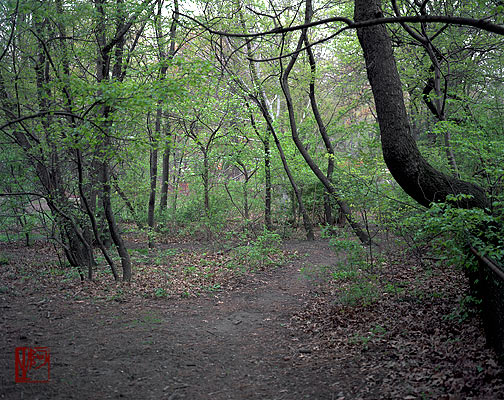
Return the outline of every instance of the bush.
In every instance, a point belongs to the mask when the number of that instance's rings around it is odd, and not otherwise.
[[[502,262],[504,258],[504,221],[502,213],[493,215],[486,210],[476,208],[470,209],[458,208],[457,202],[469,196],[461,194],[456,196],[448,195],[445,203],[433,203],[422,220],[422,224],[417,234],[417,238],[422,241],[428,241],[432,244],[433,250],[440,260],[456,266],[465,266],[472,270],[476,268],[476,261],[468,257],[468,246],[472,245],[482,255],[487,256],[498,262]],[[494,210],[502,210],[502,202],[493,202]]]
[[[283,261],[283,255],[281,251],[281,247],[282,241],[280,235],[266,230],[264,230],[262,234],[254,241],[246,245],[240,246],[235,249],[234,260],[232,264],[234,267],[238,267],[244,270],[255,270],[278,265]]]

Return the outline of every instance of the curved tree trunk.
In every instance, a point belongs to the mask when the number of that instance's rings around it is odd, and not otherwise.
[[[311,77],[309,87],[309,97],[312,110],[314,116],[321,136],[322,136],[328,155],[328,163],[326,175],[328,181],[332,182],[332,176],[334,169],[334,150],[329,136],[318,107],[318,103],[316,99],[315,90],[316,66],[316,60],[309,40],[307,35],[305,35],[304,40],[306,47],[306,51],[310,65],[311,73]],[[324,207],[325,223],[331,226],[334,225],[334,218],[332,214],[332,198],[327,191],[324,194]]]
[[[309,167],[325,187],[328,192],[332,195],[344,214],[352,229],[361,242],[367,244],[372,244],[371,239],[357,221],[352,218],[350,209],[346,203],[339,198],[335,186],[320,169],[309,154],[306,148],[299,137],[292,98],[289,85],[289,75],[298,57],[306,37],[307,31],[305,27],[301,33],[296,50],[291,57],[287,66],[280,74],[280,83],[286,102],[292,139]],[[309,23],[313,14],[312,9],[311,1],[307,0],[306,5],[305,24]]]
[[[110,80],[110,72],[112,72],[112,78],[121,81],[124,79],[126,71],[126,64],[123,58],[124,47],[126,43],[125,36],[132,24],[126,21],[126,16],[122,15],[117,21],[116,29],[119,35],[112,40],[107,42],[105,26],[106,17],[105,10],[102,3],[98,2],[95,5],[99,16],[98,30],[100,33],[97,38],[97,42],[99,49],[99,56],[96,61],[96,77],[98,82],[102,82]],[[116,247],[120,257],[124,281],[130,281],[132,276],[132,270],[130,257],[118,227],[112,207],[111,201],[110,170],[109,160],[106,158],[98,162],[101,187],[101,191],[104,215],[107,222],[111,237]],[[103,105],[99,111],[100,115],[103,119],[103,128],[106,132],[110,130],[111,124],[109,117],[115,111],[113,107],[109,105]],[[106,135],[102,145],[104,149],[110,149],[112,144],[111,137]],[[114,61],[113,68],[110,64]]]
[[[368,77],[373,92],[381,135],[381,139],[384,159],[392,175],[405,192],[422,205],[427,206],[432,202],[445,200],[446,196],[450,194],[472,194],[472,198],[461,200],[459,205],[463,207],[476,207],[485,208],[490,204],[483,189],[475,185],[444,174],[434,168],[422,157],[411,132],[404,102],[402,87],[393,52],[390,38],[387,33],[385,26],[380,25],[356,29],[364,54]],[[380,0],[355,0],[355,22],[359,22],[374,19],[381,14]]]
[[[308,240],[315,240],[313,229],[313,225],[304,205],[301,193],[296,183],[288,165],[284,152],[273,125],[273,121],[271,115],[269,114],[263,95],[260,99],[254,98],[255,101],[259,107],[267,124],[267,128],[273,137],[285,171],[294,193],[299,207],[300,212],[303,218],[303,223]]]
[[[102,198],[105,217],[108,223],[111,237],[116,247],[121,260],[123,276],[123,281],[130,281],[132,276],[132,270],[130,258],[126,247],[116,222],[114,214],[112,210],[111,197],[110,180],[109,167],[108,162],[103,162],[101,167],[102,189]]]

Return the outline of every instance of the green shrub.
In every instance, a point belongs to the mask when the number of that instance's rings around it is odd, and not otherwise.
[[[281,249],[282,240],[279,234],[264,230],[262,234],[254,241],[242,246],[237,247],[234,251],[234,261],[230,264],[234,267],[238,267],[244,270],[255,270],[280,264],[283,260]]]
[[[436,256],[442,261],[457,266],[465,266],[471,269],[476,268],[476,261],[468,257],[468,246],[472,245],[483,255],[488,256],[500,263],[504,260],[504,220],[501,213],[491,214],[486,210],[476,208],[470,209],[458,208],[457,202],[469,196],[461,194],[456,196],[448,195],[446,203],[433,203],[422,220],[422,224],[416,236],[418,240],[431,243]],[[502,210],[502,203],[497,201],[493,203],[495,210]]]

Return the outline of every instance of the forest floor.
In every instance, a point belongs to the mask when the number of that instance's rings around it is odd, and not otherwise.
[[[77,276],[57,265],[54,250],[45,243],[37,243],[28,248],[17,245],[0,245],[4,262],[0,267],[0,398],[13,399],[341,399],[504,399],[503,375],[491,350],[486,349],[479,318],[461,305],[467,297],[467,285],[460,271],[420,263],[406,253],[396,253],[357,279],[350,270],[337,263],[345,258],[334,253],[326,239],[313,241],[285,240],[281,265],[238,271],[232,268],[225,252],[209,248],[204,243],[169,241],[159,246],[155,254],[147,250],[144,242],[130,237],[129,245],[134,255],[136,277],[132,284],[112,283],[110,276],[98,274],[95,282],[80,282]],[[15,347],[49,347],[51,367],[50,383],[15,383]]]

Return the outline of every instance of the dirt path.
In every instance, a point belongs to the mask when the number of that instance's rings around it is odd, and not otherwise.
[[[284,399],[325,399],[329,400],[362,399],[445,399],[504,399],[503,375],[492,352],[486,348],[479,320],[456,314],[467,287],[461,273],[452,268],[434,268],[424,271],[402,253],[380,270],[378,277],[386,288],[371,306],[344,306],[335,303],[343,286],[318,286],[316,280],[336,259],[326,240],[312,242],[290,241],[284,243],[285,249],[298,254],[281,267],[244,275],[242,281],[232,283],[233,289],[208,293],[196,298],[110,297],[104,301],[102,286],[98,297],[92,284],[82,285],[74,280],[60,279],[36,285],[43,271],[37,269],[37,262],[44,258],[43,249],[30,249],[31,272],[22,270],[26,262],[0,270],[0,399]],[[14,349],[21,346],[42,346],[51,348],[51,383],[14,383]],[[26,259],[28,249],[15,248],[1,250],[11,258]],[[182,248],[201,249],[201,244],[183,244]],[[43,268],[50,273],[52,260]],[[356,286],[360,290],[369,290],[368,286]],[[80,290],[87,291],[81,301]],[[169,250],[178,246],[167,244]]]
[[[334,256],[325,242],[291,242],[286,246],[298,249],[299,257],[284,267],[258,274],[253,281],[236,290],[196,299],[168,300],[139,300],[135,302],[90,304],[86,302],[68,303],[64,299],[45,301],[35,294],[30,298],[9,298],[9,302],[2,302],[1,398],[16,399],[59,398],[94,399],[117,398],[146,399],[328,399],[342,397],[345,389],[335,382],[330,369],[320,367],[308,357],[314,350],[302,336],[287,329],[292,315],[301,308],[310,287],[299,271],[304,264],[327,265]],[[23,346],[48,346],[51,351],[51,383],[14,384],[14,347]]]

